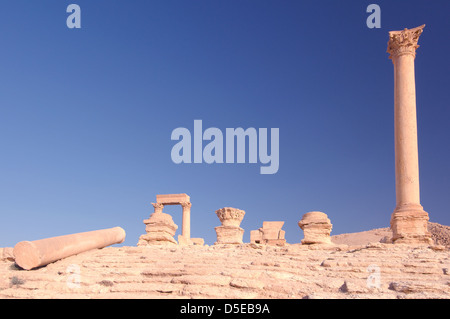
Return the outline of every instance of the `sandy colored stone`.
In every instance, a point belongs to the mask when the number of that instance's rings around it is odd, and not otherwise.
[[[374,242],[358,245],[357,241],[371,233],[380,239],[386,234],[380,228],[362,233],[344,234],[348,244],[320,245],[287,244],[283,247],[253,244],[199,246],[193,245],[181,247],[177,245],[169,246],[150,245],[145,247],[108,247],[88,251],[59,260],[46,266],[29,271],[20,270],[11,260],[0,260],[0,298],[106,298],[110,299],[161,298],[230,298],[285,299],[289,298],[390,299],[417,298],[421,299],[450,298],[450,252],[449,248],[436,250],[429,246],[394,245],[387,243]],[[67,283],[74,273],[69,270],[78,265],[80,272],[80,288],[71,288]],[[445,226],[434,224],[433,230],[439,228],[441,237],[445,239]],[[376,275],[379,270],[379,286],[369,277]]]
[[[168,194],[156,195],[157,204],[158,203],[166,205],[177,205],[181,203],[182,202],[190,202],[190,198],[188,195],[183,193],[184,194]]]
[[[138,246],[175,244],[176,246],[177,243],[174,238],[175,233],[178,227],[173,221],[172,217],[168,214],[160,212],[154,212],[149,219],[144,220],[144,224],[146,224],[146,234],[140,236],[138,243]]]
[[[183,236],[184,235],[179,235],[178,238],[178,243],[180,246],[184,246],[195,245],[200,246],[204,245],[204,239],[202,238],[190,238],[188,239]]]
[[[245,215],[245,211],[234,208],[229,207],[225,207],[216,211],[216,214],[223,225],[214,228],[217,235],[217,240],[214,244],[243,244],[243,239],[244,229],[239,227]]]
[[[367,245],[353,246],[338,245],[334,246],[287,244],[283,247],[261,245],[260,249],[252,248],[252,244],[203,246],[185,246],[107,247],[100,250],[93,250],[69,257],[31,271],[21,271],[10,261],[0,261],[0,268],[0,298],[201,298],[256,298],[260,299],[281,298],[353,298],[450,298],[448,269],[450,265],[449,249],[436,251],[428,247],[417,248],[401,245],[376,243]],[[66,284],[72,274],[67,269],[76,264],[80,267],[80,289],[71,288]],[[380,268],[380,288],[371,288],[366,285],[374,265]],[[330,262],[329,267],[325,267],[325,261]]]
[[[389,32],[389,39],[387,51],[394,66],[394,107],[395,153],[396,207],[391,217],[392,242],[402,244],[432,244],[431,235],[427,230],[428,213],[424,211],[420,203],[419,166],[417,132],[415,76],[414,64],[419,38],[423,31],[425,24],[415,28]]]
[[[243,239],[244,229],[240,228],[241,227],[227,226],[217,226],[219,227],[215,227],[215,230],[217,235],[217,239],[215,243],[216,244],[241,244],[243,243]]]
[[[263,221],[263,227],[256,230],[251,231],[250,236],[250,242],[252,243],[273,245],[282,246],[286,243],[285,236],[285,231],[281,229],[284,224],[284,221]]]
[[[302,240],[302,244],[332,244],[330,237],[330,234],[332,229],[332,225],[327,215],[322,212],[315,211],[304,214],[302,218],[298,223],[299,227],[303,230],[304,234],[304,239]]]
[[[191,240],[181,235],[178,235],[177,242],[178,240],[178,245],[183,246],[187,246],[192,244]]]
[[[331,236],[332,242],[336,244],[361,245],[365,245],[371,243],[381,242],[390,243],[392,236],[392,232],[390,228],[380,228],[367,231],[360,232],[354,233],[342,234]],[[436,223],[432,222],[428,222],[427,226],[428,232],[430,232],[432,238],[435,243],[432,249],[441,249],[438,247],[442,246],[450,248],[450,227]]]
[[[264,285],[263,281],[259,280],[244,278],[236,278],[231,280],[230,285],[230,286],[238,288],[255,289],[263,289]]]
[[[122,243],[125,239],[125,231],[119,227],[106,229],[80,233],[43,239],[34,241],[23,241],[16,244],[13,251],[16,264],[22,268],[27,270],[46,265],[55,261],[90,250],[99,248],[103,248],[110,245]]]
[[[203,246],[204,244],[204,239],[202,238],[192,238],[190,239],[192,244],[195,245]]]
[[[245,211],[238,209],[230,207],[226,207],[216,211],[216,215],[217,215],[222,224],[222,226],[239,227],[245,215]]]
[[[14,261],[15,259],[13,251],[13,247],[6,247],[4,248],[0,248],[0,256],[2,260]]]
[[[183,240],[183,244],[188,244],[191,236],[190,233],[190,211],[192,205],[190,201],[190,197],[186,194],[168,194],[156,195],[156,199],[157,199],[156,203],[152,203],[155,208],[155,212],[162,212],[164,205],[181,205],[183,210],[182,213],[182,236],[188,240],[184,241]],[[156,210],[158,206],[158,211]]]

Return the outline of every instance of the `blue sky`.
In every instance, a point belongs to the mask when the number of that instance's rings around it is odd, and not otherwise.
[[[297,223],[306,212],[317,210],[327,213],[333,225],[332,234],[361,231],[389,226],[390,216],[395,207],[393,66],[386,52],[389,31],[426,25],[415,60],[418,116],[421,202],[433,222],[449,225],[450,163],[450,90],[449,1],[288,1],[244,0],[134,1],[62,0],[18,1],[1,1],[0,22],[0,186],[0,246],[14,246],[17,242],[117,226],[123,227],[128,234],[124,245],[135,245],[146,229],[142,221],[152,213],[157,194],[186,193],[191,196],[191,235],[212,244],[216,238],[214,227],[221,225],[214,211],[227,205],[245,210],[246,214],[241,226],[245,229],[244,241],[248,242],[250,231],[261,227],[263,221],[283,220],[288,243],[298,243],[304,236]],[[280,170],[274,175],[259,175],[260,164],[176,164],[171,161],[172,131],[181,126],[193,131],[194,119],[201,119],[205,128],[280,128]],[[68,29],[66,8],[71,2],[81,6],[81,29]],[[381,29],[368,29],[366,8],[371,2],[381,6]],[[181,231],[181,206],[164,208],[173,216]]]

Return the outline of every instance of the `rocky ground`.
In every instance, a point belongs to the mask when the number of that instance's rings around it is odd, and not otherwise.
[[[446,298],[450,298],[450,254],[448,249],[443,247],[411,247],[400,245],[375,243],[365,246],[337,245],[332,247],[311,246],[296,244],[279,247],[264,246],[255,244],[176,247],[153,246],[149,247],[111,247],[87,252],[64,259],[35,270],[25,271],[18,268],[12,260],[0,261],[0,298],[237,298]]]
[[[355,233],[343,234],[331,236],[332,242],[338,244],[361,245],[365,245],[369,243],[378,242],[386,242],[392,237],[392,233],[390,228],[382,228],[361,232]],[[431,234],[434,242],[439,245],[443,245],[450,248],[450,227],[436,223],[428,222],[428,230]]]
[[[11,249],[0,249],[0,296],[0,298],[232,298],[236,299],[249,298],[402,298],[450,298],[450,227],[430,222],[428,227],[437,245],[415,247],[383,243],[392,235],[388,227],[364,232],[332,236],[333,246],[291,244],[281,247],[254,244],[199,246],[183,246],[111,247],[90,251],[61,260],[38,269],[27,271],[20,269],[14,262]]]

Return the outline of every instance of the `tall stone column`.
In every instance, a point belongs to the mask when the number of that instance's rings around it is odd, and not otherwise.
[[[425,25],[416,28],[389,32],[388,52],[393,62],[395,85],[394,91],[395,153],[396,188],[396,207],[391,217],[391,227],[393,234],[393,243],[431,243],[431,236],[427,229],[428,213],[424,211],[420,203],[419,172],[417,130],[414,62],[419,38]]]
[[[181,203],[182,209],[182,235],[184,238],[185,239],[190,239],[190,212],[192,204],[189,202],[183,202]]]

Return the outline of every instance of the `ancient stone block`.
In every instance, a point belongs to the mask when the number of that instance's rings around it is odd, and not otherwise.
[[[3,260],[14,261],[15,258],[13,252],[13,247],[4,247],[6,248],[0,249],[0,257]],[[2,249],[3,251],[2,253],[1,251]]]
[[[263,222],[263,227],[257,230],[251,231],[250,238],[250,243],[255,243],[282,246],[286,243],[285,238],[285,231],[281,230],[281,229],[285,222]]]
[[[303,215],[302,219],[298,223],[299,227],[303,230],[304,234],[304,239],[302,240],[302,244],[331,244],[331,240],[330,235],[332,229],[332,225],[326,214],[319,212],[310,212]]]
[[[215,228],[217,236],[217,240],[215,244],[243,244],[243,239],[244,229],[239,227],[245,215],[245,211],[234,208],[229,207],[225,207],[216,211],[216,213],[222,224],[222,225]]]
[[[146,225],[146,234],[142,235],[139,239],[138,246],[143,246],[155,244],[178,244],[174,238],[175,233],[178,227],[173,221],[172,217],[168,214],[160,212],[156,212],[151,215],[149,219],[143,221]]]
[[[204,239],[202,238],[187,238],[182,235],[179,235],[178,238],[178,244],[181,246],[196,245],[203,246],[204,244]]]
[[[190,198],[191,197],[186,194],[165,194],[161,195],[156,195],[157,204],[158,203],[166,205],[178,205],[181,203],[186,202],[190,202]]]
[[[215,229],[217,236],[217,240],[214,244],[241,244],[243,243],[243,239],[244,229],[240,228],[241,227],[225,226],[217,226],[219,227],[215,227]]]

